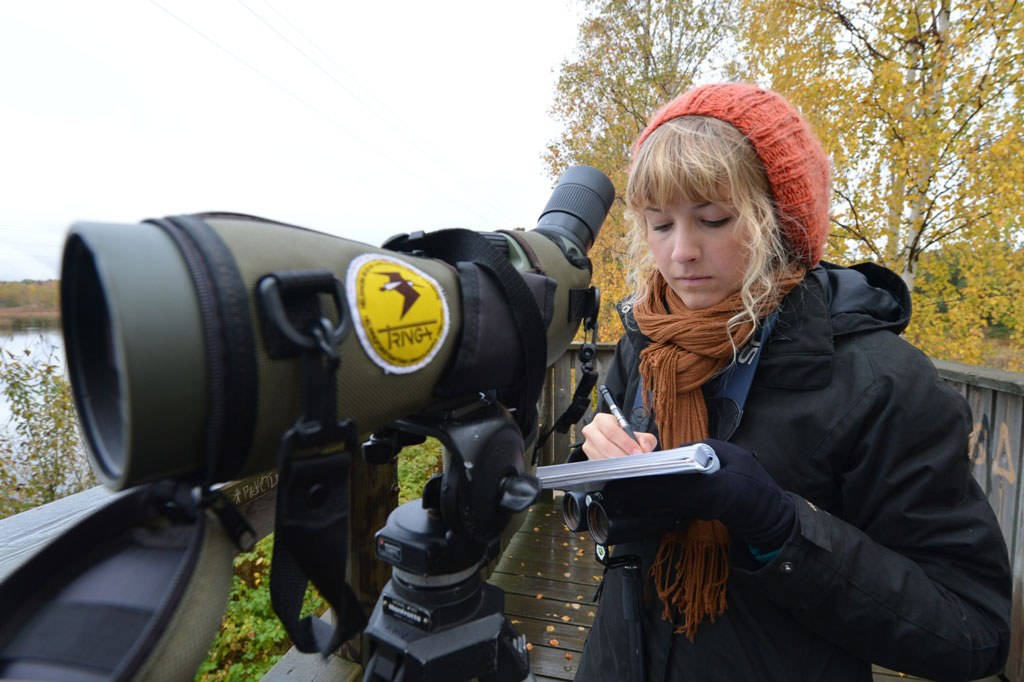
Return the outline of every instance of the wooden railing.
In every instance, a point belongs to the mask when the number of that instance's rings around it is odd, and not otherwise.
[[[1010,554],[1013,571],[1013,635],[1010,657],[1003,675],[1012,682],[1024,682],[1024,537],[1024,487],[1017,476],[1024,466],[1024,375],[944,362],[935,362],[940,376],[964,394],[972,407],[975,422],[970,451],[975,476],[984,489],[999,519]],[[372,609],[389,575],[389,567],[374,558],[373,537],[397,502],[395,466],[371,467],[356,461],[352,473],[352,509],[361,511],[351,517],[349,580],[367,613]],[[0,579],[74,522],[108,501],[114,493],[95,488],[0,521]],[[270,473],[228,486],[229,494],[250,520],[261,538],[273,531],[276,474]],[[550,369],[540,402],[542,428],[554,422],[570,403],[578,377],[575,345]],[[540,451],[539,465],[561,463],[578,436],[574,427],[568,434],[554,434]],[[603,344],[598,349],[599,379],[603,380],[614,346]],[[291,674],[290,680],[312,679],[311,675]],[[337,667],[333,668],[334,679],[342,679]],[[359,651],[348,652],[358,660]]]
[[[971,407],[974,421],[970,444],[970,454],[975,476],[985,491],[999,521],[1009,551],[1013,578],[1012,633],[1010,653],[1003,675],[1012,682],[1024,682],[1024,489],[1020,477],[1024,464],[1024,374],[1005,372],[936,360],[935,364],[942,378],[958,389],[967,399]]]

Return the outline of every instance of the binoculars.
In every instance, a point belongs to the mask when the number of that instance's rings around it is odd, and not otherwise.
[[[642,502],[625,500],[622,495],[607,495],[602,491],[581,492],[577,491],[565,491],[562,505],[563,520],[571,532],[588,531],[597,545],[613,545],[661,535],[683,523],[675,509],[669,504],[651,504],[647,499]]]

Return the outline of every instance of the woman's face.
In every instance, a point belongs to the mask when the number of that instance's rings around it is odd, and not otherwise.
[[[644,211],[647,241],[658,269],[670,288],[690,310],[696,310],[711,307],[721,302],[730,295],[740,290],[748,259],[739,239],[742,227],[734,206],[729,201],[690,202],[685,200],[666,207],[649,208]]]

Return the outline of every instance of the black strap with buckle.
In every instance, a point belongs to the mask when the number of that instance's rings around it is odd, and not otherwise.
[[[348,517],[350,512],[349,469],[353,453],[360,449],[360,437],[351,419],[337,421],[337,378],[342,361],[338,347],[349,331],[342,285],[328,270],[294,272],[275,272],[262,279],[259,285],[265,333],[273,336],[275,352],[280,356],[300,356],[302,365],[302,414],[281,438],[276,459],[279,472],[270,591],[273,607],[298,651],[328,655],[365,627],[366,618],[351,587],[345,581],[348,547]],[[334,610],[336,621],[333,628],[317,617],[301,617],[302,602],[311,582]],[[337,309],[337,325],[320,312],[320,294],[330,295]]]
[[[595,367],[597,348],[598,322],[597,317],[600,305],[600,290],[596,286],[586,290],[585,302],[577,302],[574,306],[579,306],[582,312],[585,338],[578,352],[580,364],[580,378],[570,404],[562,415],[544,432],[539,436],[533,452],[532,463],[537,464],[540,449],[546,442],[553,432],[566,433],[573,424],[578,423],[592,403],[592,394],[598,378],[598,373]]]
[[[608,547],[602,544],[595,544],[595,552],[597,560],[604,565],[604,574],[592,600],[598,602],[605,584],[604,578],[610,570],[622,570],[622,603],[623,617],[628,627],[628,644],[631,663],[629,676],[625,682],[646,682],[646,666],[643,625],[644,615],[642,564],[639,555],[627,554],[619,556],[612,556]]]

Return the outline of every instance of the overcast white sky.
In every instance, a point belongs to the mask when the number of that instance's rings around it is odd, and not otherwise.
[[[549,116],[559,64],[573,53],[579,16],[568,0],[456,0],[369,2],[333,0],[36,0],[0,3],[0,280],[57,277],[64,232],[75,220],[133,222],[152,217],[212,210],[250,213],[377,245],[394,233],[452,227],[491,229],[533,226],[553,186],[540,157],[559,131]]]

